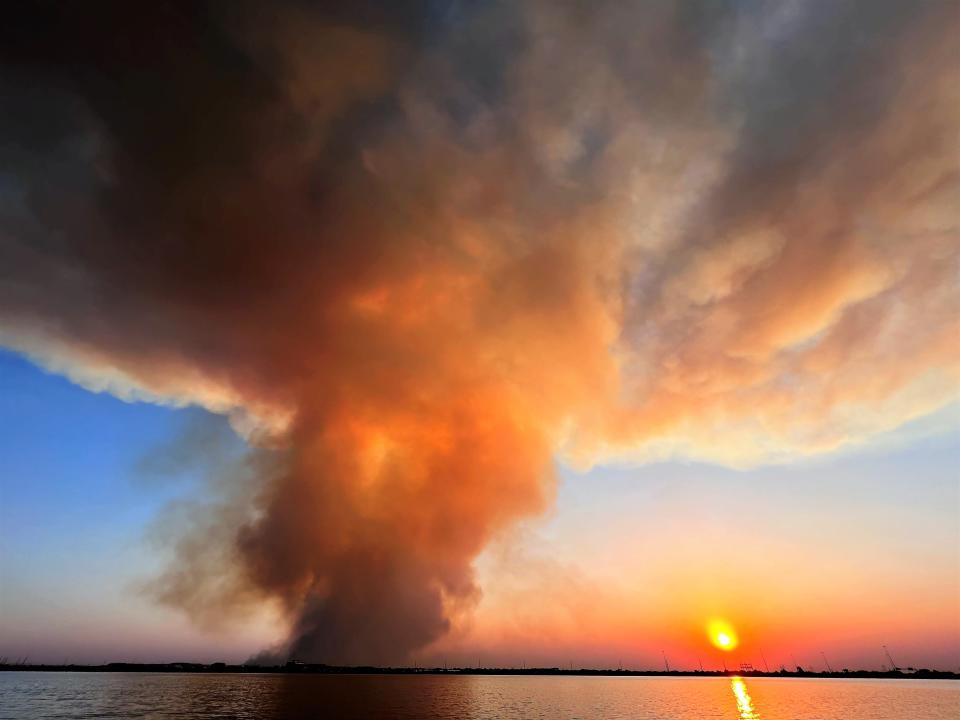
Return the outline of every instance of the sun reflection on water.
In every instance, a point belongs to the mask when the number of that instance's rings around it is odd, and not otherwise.
[[[761,720],[761,716],[754,710],[751,698],[747,690],[746,685],[742,678],[734,677],[731,680],[731,686],[737,702],[740,720]]]

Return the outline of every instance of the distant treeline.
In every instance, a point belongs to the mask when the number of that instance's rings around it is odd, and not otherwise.
[[[290,674],[471,675],[592,676],[755,677],[848,678],[909,679],[960,679],[960,673],[927,669],[918,669],[908,672],[900,671],[848,670],[828,672],[812,672],[803,670],[766,672],[757,670],[745,671],[713,671],[598,669],[574,669],[554,667],[534,668],[448,668],[341,666],[292,662],[279,666],[233,665],[220,662],[209,664],[182,662],[153,664],[116,662],[98,665],[62,664],[57,665],[1,662],[0,670],[15,671],[199,673],[265,673]]]

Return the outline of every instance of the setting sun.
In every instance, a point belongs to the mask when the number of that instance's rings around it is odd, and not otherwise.
[[[737,646],[738,642],[737,636],[732,626],[727,622],[720,620],[714,620],[709,623],[707,628],[708,636],[713,645],[718,648],[725,651],[729,651],[733,649]]]

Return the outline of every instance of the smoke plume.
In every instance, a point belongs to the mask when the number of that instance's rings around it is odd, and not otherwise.
[[[742,465],[839,448],[933,411],[957,397],[958,114],[960,86],[955,2],[646,2],[404,3],[363,1],[346,3],[19,3],[1,29],[3,115],[0,120],[0,342],[96,391],[226,413],[252,448],[247,463],[175,534],[176,559],[154,588],[160,599],[208,620],[261,601],[279,603],[291,625],[287,654],[305,660],[347,663],[398,661],[441,636],[479,597],[471,562],[496,534],[550,506],[555,456],[582,463],[679,455]]]

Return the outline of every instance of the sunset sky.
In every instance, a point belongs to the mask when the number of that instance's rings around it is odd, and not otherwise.
[[[0,307],[0,656],[49,662],[302,660],[337,663],[638,667],[757,666],[881,667],[885,644],[900,666],[960,669],[960,53],[956,2],[456,2],[370,2],[22,5],[0,33]]]

